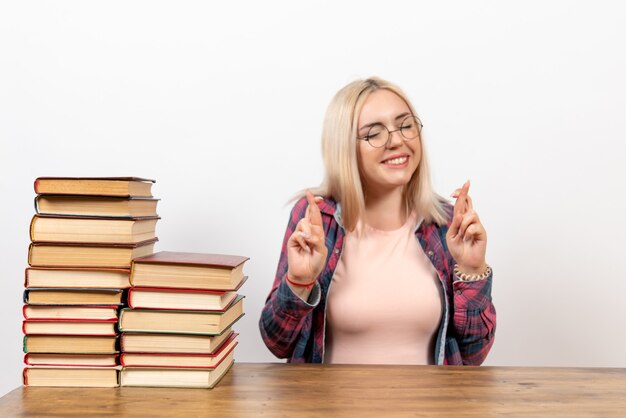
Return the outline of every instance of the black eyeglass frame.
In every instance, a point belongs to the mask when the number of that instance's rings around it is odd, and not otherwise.
[[[381,123],[377,123],[373,125],[368,129],[368,133],[364,136],[360,137],[357,136],[356,140],[362,140],[368,142],[369,145],[375,148],[382,148],[386,147],[390,140],[393,133],[399,131],[401,136],[405,142],[413,140],[421,136],[421,131],[424,125],[422,124],[420,119],[416,116],[411,114],[402,119],[400,124],[400,128],[393,130],[389,130],[385,125]],[[371,143],[369,137],[372,129],[381,125],[388,133],[387,139],[382,146],[376,146]],[[410,118],[415,120],[419,126],[418,131],[416,136],[412,138],[408,138],[404,135],[402,131],[404,122]]]

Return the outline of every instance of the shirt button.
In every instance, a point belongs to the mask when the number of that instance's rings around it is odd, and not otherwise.
[[[428,252],[428,256],[432,258],[434,254],[432,250],[429,250]]]
[[[460,295],[464,292],[461,290],[457,290],[456,293],[458,295]]]
[[[340,249],[336,249],[334,250],[335,254],[339,254],[340,253]]]

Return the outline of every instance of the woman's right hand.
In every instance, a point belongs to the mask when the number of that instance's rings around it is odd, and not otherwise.
[[[325,266],[327,255],[327,249],[325,243],[325,237],[321,214],[316,202],[323,200],[321,197],[314,197],[310,191],[306,191],[306,196],[308,204],[305,216],[298,223],[295,230],[290,237],[287,244],[288,254],[288,278],[293,282],[305,285],[309,284],[315,281]],[[310,292],[303,292],[306,287],[302,285],[301,289],[297,289],[299,294],[304,293],[308,294]],[[296,287],[292,285],[292,289],[296,292]]]

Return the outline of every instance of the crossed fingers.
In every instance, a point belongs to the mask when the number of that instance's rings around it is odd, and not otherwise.
[[[464,241],[471,240],[482,232],[482,228],[477,214],[474,210],[472,200],[468,193],[470,184],[469,179],[461,188],[456,190],[452,195],[456,200],[453,212],[453,220],[450,226],[450,232],[452,239],[456,240],[462,237]]]
[[[323,199],[320,197],[314,197],[312,193],[307,191],[306,195],[308,203],[305,215],[298,223],[294,234],[294,238],[305,252],[310,253],[312,248],[314,249],[323,244],[324,237],[321,213],[316,203]]]

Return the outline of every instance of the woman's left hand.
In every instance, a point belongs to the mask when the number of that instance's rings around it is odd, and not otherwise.
[[[460,190],[455,191],[452,197],[456,197],[456,202],[454,206],[453,217],[452,222],[446,235],[446,239],[449,251],[457,263],[461,273],[472,274],[483,274],[487,268],[485,260],[487,237],[486,232],[477,215],[473,208],[472,201],[468,193],[470,184],[469,179]]]

